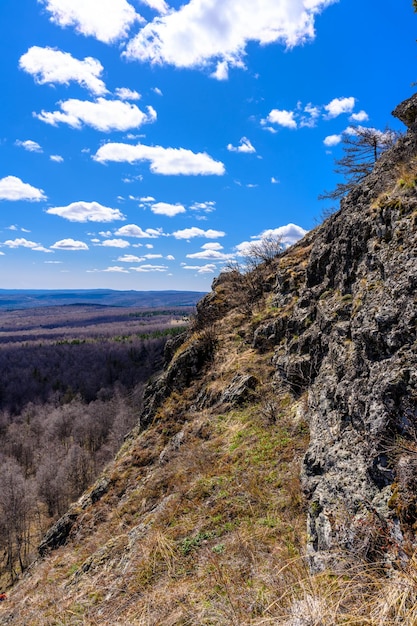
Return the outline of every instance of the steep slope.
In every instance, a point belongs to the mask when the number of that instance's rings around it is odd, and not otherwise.
[[[312,571],[358,564],[363,558],[404,567],[415,548],[417,461],[417,357],[416,353],[417,219],[417,97],[397,109],[397,115],[411,128],[393,149],[383,155],[372,173],[343,201],[340,211],[278,258],[261,265],[248,274],[231,271],[214,280],[212,292],[199,303],[197,319],[187,336],[170,344],[164,373],[148,386],[141,422],[98,482],[46,536],[40,548],[42,557],[11,592],[7,605],[1,607],[0,624],[209,625],[347,623],[334,617],[356,609],[355,624],[401,623],[374,619],[358,603],[358,587],[342,590],[343,601],[315,601],[315,585],[327,586],[339,598],[334,579],[325,574],[311,582],[304,569],[305,546]],[[296,599],[302,589],[303,602]]]

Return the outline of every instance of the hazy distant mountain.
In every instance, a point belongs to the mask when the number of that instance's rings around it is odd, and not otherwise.
[[[18,309],[43,306],[84,304],[90,304],[108,306],[159,307],[186,306],[193,306],[204,296],[206,292],[182,291],[121,291],[101,289],[93,290],[14,290],[0,289],[0,310]]]

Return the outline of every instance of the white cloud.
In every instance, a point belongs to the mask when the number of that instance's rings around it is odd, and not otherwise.
[[[130,243],[122,239],[108,239],[99,244],[103,247],[125,248],[130,246]]]
[[[88,245],[83,242],[75,240],[71,238],[69,238],[58,241],[51,246],[52,249],[61,250],[73,251],[84,250],[89,250]]]
[[[164,215],[169,217],[173,217],[178,214],[187,212],[184,206],[180,204],[171,204],[163,202],[159,202],[151,205],[151,211],[155,214],[160,215]]]
[[[117,258],[117,261],[121,262],[130,263],[141,262],[145,260],[145,258],[144,257],[140,257],[133,255],[132,255],[127,254]]]
[[[47,209],[46,213],[59,216],[72,222],[78,222],[82,223],[87,222],[111,222],[117,220],[124,220],[125,218],[123,214],[118,210],[103,206],[97,202],[91,202],[77,201],[79,202],[74,202],[64,207],[55,207]]]
[[[206,153],[195,153],[190,150],[182,148],[164,148],[160,146],[148,146],[141,144],[134,145],[122,143],[115,143],[109,142],[99,148],[96,154],[93,158],[100,162],[124,162],[133,163],[141,161],[150,161],[150,171],[155,174],[172,175],[223,175],[225,172],[224,164],[215,160]]]
[[[338,134],[334,134],[326,137],[323,141],[324,144],[329,147],[334,146],[340,143],[342,139],[342,135]]]
[[[195,253],[187,254],[186,257],[192,259],[210,260],[221,261],[226,261],[232,259],[234,255],[223,253],[217,250],[213,250],[207,249],[209,250],[205,250]]]
[[[118,266],[111,266],[113,267],[109,267],[102,271],[105,272],[126,273],[129,273],[129,271],[122,267]]]
[[[148,229],[144,230],[140,227],[134,224],[129,224],[118,229],[115,233],[116,235],[129,237],[140,238],[157,238],[162,234],[162,230]]]
[[[324,108],[327,112],[327,118],[333,118],[345,113],[351,113],[355,105],[356,99],[353,97],[344,97],[340,98],[334,98],[331,102],[324,106]]]
[[[17,140],[16,140],[15,144],[20,147],[21,147],[30,152],[34,152],[41,153],[43,152],[42,148],[37,142],[30,140],[23,141]]]
[[[161,64],[169,64],[179,67],[203,67],[210,61],[227,61],[229,66],[242,66],[247,42],[254,41],[264,45],[279,41],[289,47],[300,44],[314,37],[314,19],[316,14],[335,0],[308,0],[292,2],[285,0],[258,0],[255,7],[252,0],[191,0],[176,10],[170,11],[166,16],[160,17],[147,24],[129,44],[125,54],[130,58]]]
[[[301,227],[292,223],[273,229],[269,229],[262,232],[260,238],[271,237],[280,237],[283,245],[291,245],[301,239],[306,235],[308,231]]]
[[[212,71],[211,77],[217,79],[215,80],[223,81],[228,80],[229,76],[229,72],[228,69],[229,69],[227,61],[219,61],[217,64],[216,69],[213,73]]]
[[[216,242],[209,242],[200,247],[205,250],[219,250],[223,249],[223,247],[220,243]]]
[[[50,161],[51,160],[58,163],[62,163],[64,160],[64,158],[62,156],[58,155],[51,155],[50,157]]]
[[[155,200],[156,199],[152,196],[147,196],[145,197],[141,197],[139,200],[144,203],[154,202]]]
[[[103,67],[99,61],[92,57],[87,57],[82,60],[74,58],[70,53],[47,47],[43,48],[38,46],[33,46],[20,58],[19,63],[20,68],[32,75],[38,84],[63,84],[67,85],[71,82],[75,82],[89,90],[94,95],[102,95],[107,92],[105,85],[100,77],[103,71]]]
[[[353,113],[350,117],[349,119],[350,121],[359,122],[363,122],[368,120],[369,118],[368,114],[363,110],[362,110],[357,113]]]
[[[256,151],[252,144],[251,144],[250,140],[245,137],[242,137],[240,141],[239,146],[235,147],[231,144],[227,144],[227,149],[232,152],[245,153],[255,153]]]
[[[210,229],[205,231],[197,227],[187,228],[188,229],[179,230],[171,234],[177,239],[189,239],[197,237],[204,237],[209,239],[213,239],[225,236],[225,232]]]
[[[51,14],[51,21],[63,27],[73,26],[80,33],[86,36],[92,36],[105,43],[111,43],[127,36],[129,30],[135,21],[143,21],[127,0],[100,0],[99,5],[96,0],[39,0]]]
[[[28,233],[31,232],[31,231],[22,227],[19,227],[15,225],[10,225],[12,226],[6,227],[6,229],[14,231],[18,231],[19,230],[22,232]]]
[[[163,94],[163,92],[157,87],[156,87],[152,89],[157,95],[162,96]]]
[[[272,176],[271,179],[271,183],[274,184],[279,184],[280,182],[279,180]]]
[[[157,116],[155,110],[149,106],[146,113],[141,110],[134,104],[117,100],[109,100],[101,97],[94,101],[84,101],[76,99],[70,99],[59,103],[62,111],[47,112],[43,110],[40,114],[34,114],[37,118],[46,123],[55,126],[62,122],[74,128],[80,129],[83,124],[104,132],[109,132],[113,130],[125,131],[131,128],[136,128],[146,123],[151,123],[155,121]]]
[[[197,266],[183,265],[183,269],[188,270],[197,271],[197,273],[205,274],[206,273],[213,273],[217,270],[217,266],[214,264],[207,264],[203,266]]]
[[[309,102],[304,108],[304,113],[307,115],[302,115],[300,122],[300,127],[306,127],[311,128],[315,127],[318,119],[320,115],[320,106],[314,106]]]
[[[138,100],[142,97],[141,96],[137,91],[126,88],[117,88],[115,91],[116,96],[122,100]]]
[[[167,266],[163,265],[157,265],[145,264],[147,265],[129,267],[131,268],[128,269],[138,272],[145,272],[143,273],[152,272],[166,272],[168,268]]]
[[[209,201],[205,202],[197,202],[193,203],[190,207],[191,210],[200,211],[207,213],[213,212],[215,209],[215,205],[216,205],[215,201]]]
[[[167,4],[164,0],[141,0],[142,3],[148,6],[162,14],[164,14],[168,12],[169,8]]]
[[[41,244],[34,242],[30,241],[24,238],[18,238],[14,240],[9,240],[5,241],[3,245],[5,245],[11,248],[21,248],[19,247],[28,248],[34,250],[34,251],[51,252],[51,251],[45,248]]]
[[[290,223],[289,224],[273,229],[264,230],[259,236],[252,237],[252,241],[245,241],[237,245],[235,248],[238,254],[242,256],[249,254],[251,247],[254,243],[262,242],[262,239],[272,237],[281,238],[281,242],[284,247],[287,247],[295,243],[304,236],[308,231],[297,225]]]
[[[268,122],[272,124],[276,124],[287,128],[296,129],[298,124],[294,118],[294,112],[292,111],[274,109],[270,111],[266,120],[263,120],[263,123]]]
[[[46,197],[42,189],[38,189],[27,183],[22,182],[22,180],[14,176],[6,176],[0,180],[0,200],[20,201],[18,200],[38,201],[45,200]]]

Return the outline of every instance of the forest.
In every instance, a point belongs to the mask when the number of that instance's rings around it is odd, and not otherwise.
[[[0,580],[4,586],[14,581],[27,567],[36,555],[36,547],[47,529],[88,486],[117,451],[127,433],[136,423],[140,414],[143,389],[146,381],[162,367],[166,340],[184,331],[194,310],[192,306],[159,309],[153,308],[141,309],[82,304],[78,305],[52,306],[0,312],[0,468],[2,483],[0,494]]]

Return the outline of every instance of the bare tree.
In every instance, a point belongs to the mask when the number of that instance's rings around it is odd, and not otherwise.
[[[387,128],[383,132],[373,128],[358,127],[352,129],[352,132],[345,132],[343,135],[343,147],[344,153],[343,157],[335,161],[336,164],[335,173],[340,174],[345,178],[345,182],[337,184],[336,188],[332,191],[326,191],[318,197],[321,199],[340,199],[344,196],[368,175],[371,173],[376,162],[384,151],[393,146],[399,137],[400,133]]]
[[[7,567],[12,583],[16,577],[16,568],[18,564],[22,573],[28,564],[29,557],[31,513],[34,505],[33,494],[33,487],[24,477],[19,465],[13,459],[8,459],[1,465],[2,487],[0,494],[0,537],[6,556]]]
[[[276,257],[277,258],[284,250],[281,236],[274,233],[271,233],[264,236],[260,239],[253,242],[245,249],[244,256],[245,262],[248,270],[254,269],[254,268],[263,263],[270,265]]]

